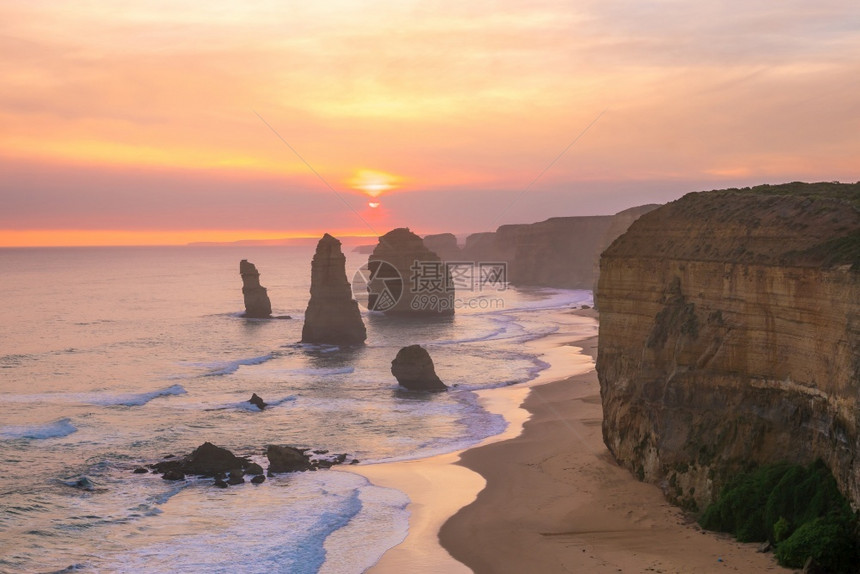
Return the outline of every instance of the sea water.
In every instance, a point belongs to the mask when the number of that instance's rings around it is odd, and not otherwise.
[[[550,318],[558,309],[592,302],[589,291],[490,289],[456,293],[463,305],[452,318],[411,320],[362,311],[368,334],[367,344],[359,349],[298,344],[309,288],[312,247],[207,247],[0,249],[0,494],[0,572],[161,572],[361,572],[376,562],[385,550],[404,540],[408,526],[408,498],[400,492],[375,486],[357,474],[334,470],[277,475],[262,484],[216,489],[209,478],[168,483],[155,474],[132,474],[133,469],[171,455],[182,456],[207,440],[266,465],[265,446],[278,443],[345,454],[366,464],[423,457],[463,448],[505,429],[505,420],[480,408],[474,390],[526,382],[547,365],[525,350],[524,343],[557,330]],[[400,391],[389,369],[399,347],[415,343],[426,346],[449,393],[425,394]],[[242,258],[256,263],[277,315],[291,319],[244,319],[238,263]],[[367,258],[348,251],[349,277]],[[256,392],[270,405],[263,412],[246,402]]]

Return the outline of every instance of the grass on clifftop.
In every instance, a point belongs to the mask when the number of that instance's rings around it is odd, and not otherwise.
[[[762,195],[808,197],[806,198],[836,200],[843,201],[860,211],[860,183],[820,182],[814,183],[792,182],[790,183],[772,185],[767,184],[744,188],[732,188],[723,190],[729,192],[738,192]]]
[[[802,567],[809,556],[831,573],[856,573],[860,552],[857,535],[858,519],[847,501],[838,490],[835,479],[824,463],[820,460],[806,467],[784,463],[761,467],[751,472],[738,475],[725,486],[718,500],[706,509],[699,522],[704,529],[733,533],[741,542],[770,541],[775,547],[775,555],[781,565],[794,568]]]

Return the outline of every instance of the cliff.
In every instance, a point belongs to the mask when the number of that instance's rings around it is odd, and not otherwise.
[[[271,316],[272,310],[270,300],[267,294],[266,288],[261,286],[259,279],[260,275],[254,264],[242,259],[240,262],[240,272],[243,282],[243,286],[242,291],[246,310],[244,316],[251,318],[267,318]]]
[[[353,345],[362,344],[366,338],[366,332],[357,303],[353,298],[345,270],[345,257],[342,252],[340,241],[327,233],[319,240],[311,266],[311,277],[310,298],[306,312],[301,341],[305,343],[345,345]]]
[[[441,233],[443,234],[428,235],[424,236],[423,241],[425,247],[437,254],[443,261],[458,261],[461,256],[461,251],[456,236],[451,233]]]
[[[617,213],[611,217],[610,223],[607,229],[597,247],[593,255],[593,269],[592,290],[595,296],[595,301],[597,291],[600,272],[600,260],[602,252],[607,248],[619,237],[626,232],[629,227],[641,216],[659,207],[659,204],[649,204],[630,208]]]
[[[510,283],[519,286],[536,286],[577,289],[592,289],[594,260],[612,220],[612,216],[553,217],[539,223],[503,225],[494,232],[485,232],[469,235],[462,250],[462,259],[475,262],[507,262],[507,278]]]
[[[603,439],[617,460],[643,480],[659,484],[671,500],[694,510],[710,502],[731,474],[751,465],[784,461],[804,464],[820,458],[832,469],[841,490],[856,506],[860,505],[860,302],[860,184],[797,184],[687,194],[683,198],[643,215],[602,254],[597,300],[601,312],[597,368],[604,414]]]

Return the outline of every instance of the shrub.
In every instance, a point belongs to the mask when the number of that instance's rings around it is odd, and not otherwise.
[[[805,560],[810,556],[831,572],[853,572],[860,556],[856,534],[857,520],[848,503],[839,491],[834,478],[823,462],[817,461],[807,467],[782,463],[760,467],[752,472],[740,474],[726,484],[718,500],[709,506],[702,515],[699,522],[704,529],[733,533],[739,541],[748,542],[769,540],[777,546],[776,557],[783,566],[802,567]]]

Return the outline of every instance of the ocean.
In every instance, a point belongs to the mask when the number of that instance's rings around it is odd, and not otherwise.
[[[527,382],[547,366],[524,347],[524,343],[556,332],[550,316],[559,309],[591,303],[590,291],[508,288],[456,292],[462,304],[453,318],[410,320],[362,311],[369,335],[362,348],[300,345],[302,318],[309,295],[311,246],[197,247],[0,249],[0,502],[0,572],[363,572],[407,535],[409,499],[399,491],[378,487],[345,468],[278,475],[259,485],[245,484],[219,490],[203,477],[169,483],[156,474],[132,474],[133,469],[170,455],[181,456],[208,441],[267,466],[263,450],[272,443],[344,453],[366,465],[424,457],[465,448],[504,430],[505,420],[479,407],[475,390]],[[430,395],[401,391],[390,372],[390,363],[401,346],[418,343],[427,347],[449,392]],[[256,264],[276,315],[292,319],[244,319],[239,260]],[[351,277],[367,259],[347,249],[347,275]],[[256,392],[270,405],[263,412],[246,402]]]

